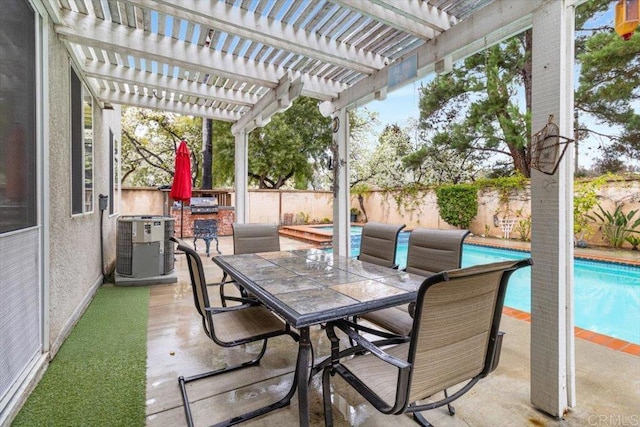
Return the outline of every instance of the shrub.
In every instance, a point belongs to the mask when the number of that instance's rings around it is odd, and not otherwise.
[[[626,241],[630,243],[632,246],[632,250],[638,250],[638,246],[640,245],[640,238],[639,236],[631,235],[626,237]]]
[[[638,210],[632,210],[626,214],[622,211],[621,206],[617,206],[613,212],[605,211],[600,204],[598,206],[600,212],[594,212],[593,216],[589,215],[592,220],[598,220],[601,222],[600,227],[604,240],[613,248],[620,248],[626,240],[635,230],[640,224],[640,219],[633,220]]]
[[[440,215],[444,221],[453,226],[461,228],[469,228],[470,223],[477,214],[478,210],[477,191],[477,187],[473,185],[465,184],[450,185],[442,186],[436,189],[437,201]]]

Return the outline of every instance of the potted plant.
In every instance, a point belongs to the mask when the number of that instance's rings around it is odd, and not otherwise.
[[[358,208],[352,207],[350,210],[350,220],[351,222],[355,222],[357,221],[357,217],[359,216],[361,212]]]

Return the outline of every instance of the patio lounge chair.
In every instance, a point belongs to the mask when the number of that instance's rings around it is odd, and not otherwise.
[[[507,261],[442,272],[425,279],[418,292],[412,333],[409,341],[382,349],[358,334],[359,325],[343,320],[327,323],[327,333],[331,342],[331,364],[323,369],[323,392],[325,425],[333,425],[331,403],[330,376],[338,374],[382,413],[393,414],[413,413],[414,420],[425,427],[431,424],[418,412],[448,405],[450,416],[456,412],[449,404],[470,390],[480,379],[485,377],[498,366],[503,334],[498,331],[506,289],[511,274],[519,268],[531,265],[531,258],[518,261]],[[335,328],[342,330],[366,354],[341,359],[339,343]],[[444,391],[444,398],[434,401],[432,396]],[[459,386],[450,396],[446,389]],[[427,403],[415,403],[429,398]]]
[[[407,252],[407,261],[406,272],[428,277],[442,271],[457,269],[461,267],[463,245],[464,239],[470,234],[469,230],[461,230],[455,229],[445,230],[420,228],[414,230],[410,233]],[[410,335],[413,321],[409,313],[414,310],[408,304],[403,306],[374,311],[361,317],[398,335]]]
[[[359,260],[372,263],[386,267],[397,268],[396,259],[396,250],[398,234],[405,226],[404,224],[400,225],[387,224],[375,222],[369,222],[364,225],[362,230]]]
[[[186,389],[186,383],[251,366],[257,365],[265,353],[268,339],[276,336],[289,335],[297,342],[300,336],[291,330],[289,325],[262,306],[256,305],[251,301],[232,307],[211,307],[208,295],[208,291],[201,259],[197,253],[183,241],[171,236],[172,241],[178,243],[178,249],[184,252],[187,258],[196,310],[202,318],[202,323],[205,334],[217,344],[223,347],[233,347],[257,341],[263,341],[262,349],[256,357],[249,361],[239,364],[188,377],[179,376],[179,381],[188,425],[193,427],[193,421]],[[220,425],[230,425],[259,416],[271,411],[288,405],[295,391],[296,378],[294,378],[291,389],[281,400],[267,406],[235,417]]]
[[[256,223],[252,224],[232,224],[233,232],[234,254],[242,254],[266,252],[275,252],[280,251],[280,245],[278,228],[278,224],[263,224]],[[235,281],[229,278],[226,272],[224,272],[219,289],[223,307],[226,307],[227,301],[236,298],[226,296],[224,288],[225,284],[230,283],[235,283]],[[241,296],[246,297],[244,291],[240,288]]]

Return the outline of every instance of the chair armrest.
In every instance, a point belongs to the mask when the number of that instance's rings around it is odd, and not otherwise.
[[[352,329],[357,331],[362,332],[381,337],[385,339],[383,344],[378,344],[378,341],[372,341],[373,344],[378,345],[385,345],[406,342],[410,340],[409,336],[395,334],[387,331],[383,331],[376,329],[371,328],[363,325],[343,319],[340,322]]]
[[[360,335],[355,329],[350,326],[350,322],[339,320],[326,325],[329,327],[337,326],[341,330],[348,335],[349,338],[357,343],[357,345],[368,351],[380,359],[400,369],[408,369],[411,365],[406,361],[390,355],[382,350],[377,346]]]
[[[233,311],[245,309],[254,306],[259,305],[251,301],[246,301],[245,303],[240,305],[228,307],[205,307],[205,310],[210,313],[213,314]]]

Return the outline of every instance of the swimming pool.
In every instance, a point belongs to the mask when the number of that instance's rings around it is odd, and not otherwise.
[[[640,344],[640,267],[610,263],[576,259],[574,265],[574,309],[575,325],[579,327],[634,343]],[[528,252],[495,248],[464,243],[462,262],[463,267],[510,259],[518,259],[530,256]],[[511,277],[505,301],[505,306],[531,313],[531,268],[516,271]],[[401,269],[406,266],[408,239],[409,233],[403,231],[399,236],[396,260]],[[360,243],[360,231],[356,230],[351,236],[351,255],[358,256]]]

